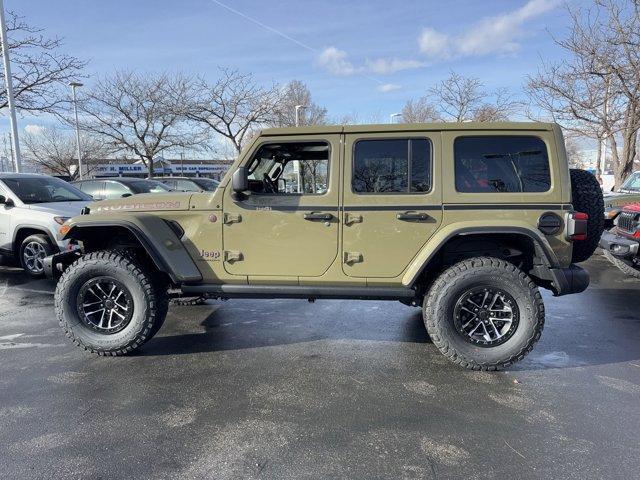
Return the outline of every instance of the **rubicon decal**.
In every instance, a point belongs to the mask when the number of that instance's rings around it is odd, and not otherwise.
[[[97,211],[108,212],[138,210],[164,210],[179,209],[181,205],[180,201],[173,202],[165,201],[158,202],[138,202],[129,204],[97,206],[95,210]]]

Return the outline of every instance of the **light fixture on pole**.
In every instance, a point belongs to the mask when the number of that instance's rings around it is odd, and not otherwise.
[[[76,142],[79,174],[79,178],[83,180],[83,173],[81,152],[79,123],[77,105],[76,88],[84,85],[79,82],[70,82],[68,86],[71,86],[75,117],[76,137]]]
[[[8,45],[6,30],[5,13],[3,0],[0,0],[0,41],[2,45],[3,62],[4,66],[6,91],[7,91],[7,100],[10,116],[10,123],[15,165],[15,172],[20,173],[22,169],[17,123],[14,100],[11,69],[9,54],[9,49],[5,47]]]
[[[402,113],[394,113],[390,115],[390,123],[397,123],[393,120],[398,117],[402,117]]]
[[[300,126],[300,110],[303,109],[307,108],[307,106],[305,105],[296,105],[295,108],[295,125],[296,127]]]

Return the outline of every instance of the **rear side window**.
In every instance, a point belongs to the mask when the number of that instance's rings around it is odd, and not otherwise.
[[[479,136],[477,137],[457,137],[454,143],[455,173],[456,190],[460,192],[479,193],[533,192],[546,192],[551,188],[551,181],[548,154],[546,145],[540,138],[531,136]]]
[[[353,168],[352,191],[356,193],[421,193],[431,191],[431,145],[428,139],[382,139],[380,140],[361,140],[355,143]]]

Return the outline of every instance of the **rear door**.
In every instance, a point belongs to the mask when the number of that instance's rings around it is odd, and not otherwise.
[[[400,275],[420,249],[435,232],[442,219],[440,172],[441,142],[439,132],[392,132],[380,139],[380,134],[346,134],[343,190],[344,204],[342,255],[343,272],[348,276],[374,278],[392,278]]]

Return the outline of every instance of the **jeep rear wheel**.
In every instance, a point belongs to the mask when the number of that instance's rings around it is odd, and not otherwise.
[[[130,256],[116,252],[104,251],[87,254],[72,264],[63,274],[56,288],[55,297],[56,314],[60,324],[70,338],[79,346],[96,354],[116,356],[129,353],[137,349],[154,335],[162,324],[167,312],[166,292],[164,297],[161,289],[152,281],[152,277]]]
[[[446,270],[436,279],[424,299],[423,313],[425,325],[433,342],[440,351],[453,362],[473,370],[499,370],[520,360],[531,351],[541,334],[544,324],[544,307],[542,298],[536,286],[527,275],[512,264],[500,259],[489,257],[478,257],[459,262]]]
[[[602,190],[595,176],[589,172],[577,169],[571,169],[570,174],[572,194],[572,204],[575,211],[588,214],[587,229],[587,239],[580,241],[575,241],[573,244],[572,263],[579,263],[584,261],[591,257],[597,247],[604,230],[604,203]]]

